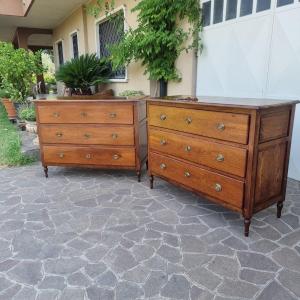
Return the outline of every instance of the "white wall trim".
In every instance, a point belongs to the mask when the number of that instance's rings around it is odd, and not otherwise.
[[[56,67],[57,69],[60,65],[59,62],[58,45],[59,42],[62,42],[63,57],[64,63],[66,62],[65,47],[64,39],[62,38],[59,39],[54,42],[54,54],[56,55],[54,55],[56,62]]]
[[[78,29],[77,29],[73,30],[73,31],[69,33],[70,55],[71,58],[74,58],[73,43],[72,37],[76,34],[77,36],[78,52],[79,57],[81,53],[80,54],[80,50],[79,43],[80,45],[79,32],[80,30]]]

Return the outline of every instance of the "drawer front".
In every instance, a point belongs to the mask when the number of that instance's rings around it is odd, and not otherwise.
[[[149,125],[171,129],[218,139],[244,144],[248,144],[249,117],[248,115],[229,113],[216,112],[210,111],[191,109],[163,106],[153,105],[149,105],[149,117],[148,115]]]
[[[186,163],[157,154],[153,153],[150,153],[150,172],[175,181],[194,190],[223,201],[235,207],[240,209],[242,208],[244,191],[244,183],[240,181],[205,170],[190,164]]]
[[[86,125],[39,125],[39,133],[42,143],[49,144],[68,144],[99,145],[123,145],[134,146],[134,127],[118,126],[102,126],[92,125],[94,126]]]
[[[213,168],[235,175],[242,177],[245,177],[247,150],[222,144],[203,140],[199,138],[188,137],[184,135],[156,129],[149,129],[149,145],[150,149],[178,157]]]
[[[43,155],[45,164],[66,164],[91,165],[114,166],[135,166],[135,152],[134,148],[119,148],[93,147],[51,146],[43,146]]]
[[[98,123],[109,124],[133,124],[133,104],[115,103],[69,103],[71,104],[65,103],[60,104],[59,102],[56,104],[42,105],[38,105],[37,109],[38,113],[39,123],[52,123],[56,124],[61,123],[73,123],[87,124]]]

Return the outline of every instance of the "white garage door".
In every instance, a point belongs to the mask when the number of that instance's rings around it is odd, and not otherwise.
[[[299,0],[202,0],[205,27],[203,33],[204,49],[199,57],[198,66],[197,95],[251,97],[277,98],[284,99],[300,99],[300,4]],[[300,180],[300,108],[298,106],[295,119],[295,126],[289,176],[296,179]]]

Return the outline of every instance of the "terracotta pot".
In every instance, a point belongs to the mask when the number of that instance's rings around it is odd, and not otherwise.
[[[26,131],[33,133],[37,133],[37,123],[32,121],[25,121],[26,127]]]
[[[15,120],[17,117],[17,112],[15,108],[14,103],[9,99],[4,98],[3,97],[2,102],[7,112],[8,118],[11,120]]]

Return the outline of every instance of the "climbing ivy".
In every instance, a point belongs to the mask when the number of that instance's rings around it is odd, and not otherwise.
[[[199,33],[202,29],[200,1],[196,0],[140,0],[131,11],[137,13],[138,26],[135,28],[129,28],[120,43],[110,46],[111,60],[115,70],[134,61],[140,61],[145,68],[145,73],[149,73],[149,78],[153,80],[162,80],[166,81],[173,80],[180,80],[180,74],[176,67],[176,60],[183,51],[198,50],[202,46]],[[89,8],[90,12],[95,16],[104,10],[108,16],[113,9],[114,5],[114,1],[109,3],[103,0],[97,0],[97,5]],[[188,22],[187,30],[182,26],[184,19]]]

